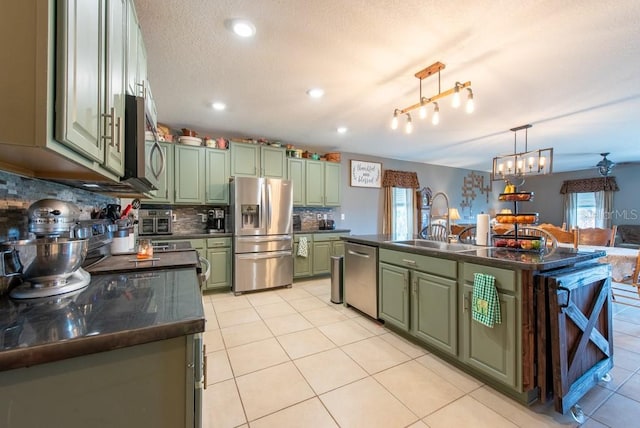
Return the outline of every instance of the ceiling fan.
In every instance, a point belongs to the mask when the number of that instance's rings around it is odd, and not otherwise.
[[[611,174],[612,170],[615,165],[615,163],[608,159],[607,160],[607,156],[611,153],[607,152],[605,153],[600,153],[600,155],[604,157],[601,161],[596,164],[598,171],[601,176],[606,177]]]

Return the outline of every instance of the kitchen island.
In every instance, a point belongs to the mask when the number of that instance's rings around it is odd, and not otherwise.
[[[376,247],[378,251],[378,316],[388,327],[412,340],[476,377],[525,404],[546,400],[552,391],[556,400],[565,400],[555,406],[564,412],[569,402],[575,403],[575,391],[560,390],[558,382],[564,382],[565,387],[578,381],[584,394],[586,380],[599,380],[611,369],[613,352],[611,328],[610,266],[595,261],[605,253],[582,252],[560,247],[551,252],[526,252],[494,247],[480,247],[420,240],[400,240],[388,235],[343,236],[343,241]],[[502,321],[489,327],[473,320],[471,305],[475,273],[494,276]],[[571,354],[577,349],[586,350],[596,361],[583,361],[584,371],[568,369],[573,359],[583,357]],[[577,321],[578,326],[557,323],[567,308],[591,321]],[[597,344],[603,349],[593,349],[592,340],[581,340],[583,329],[586,336],[598,337]],[[344,284],[346,301],[349,293],[349,282]],[[596,308],[594,320],[589,312],[591,306]],[[345,278],[350,267],[345,262]]]
[[[194,263],[189,267],[150,269],[101,275],[92,273],[90,285],[76,292],[41,299],[13,300],[6,296],[0,297],[0,417],[4,426],[15,428],[42,426],[91,427],[133,427],[146,426],[163,427],[200,426],[201,391],[203,372],[202,334],[205,321],[196,268],[197,256],[192,250]]]

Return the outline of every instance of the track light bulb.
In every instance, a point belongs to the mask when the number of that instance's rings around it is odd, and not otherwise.
[[[412,133],[413,129],[412,121],[411,117],[407,112],[407,121],[405,127],[405,133],[410,134]]]
[[[440,120],[439,117],[439,107],[437,102],[434,102],[435,107],[434,108],[434,113],[432,117],[432,124],[434,125],[438,125]]]
[[[392,130],[396,130],[398,127],[398,111],[396,110],[395,109],[394,114],[391,123],[391,128]]]
[[[421,100],[421,104],[419,110],[419,116],[421,119],[425,119],[426,118],[428,113],[426,103],[424,98],[422,99]]]
[[[473,113],[475,108],[474,103],[473,93],[471,89],[467,87],[468,92],[468,96],[466,106],[466,112],[470,114]]]
[[[460,83],[458,82],[456,82],[455,89],[452,99],[452,107],[454,108],[458,108],[460,105],[461,104],[460,99],[459,87]]]

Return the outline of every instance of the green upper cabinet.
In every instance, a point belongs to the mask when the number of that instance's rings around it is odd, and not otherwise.
[[[231,176],[259,177],[282,178],[286,178],[286,153],[284,148],[235,142],[230,141],[231,163]]]
[[[288,165],[288,179],[292,182],[293,190],[293,206],[304,206],[306,199],[306,190],[305,186],[306,180],[306,161],[302,159],[292,158],[287,159]]]
[[[164,169],[160,175],[158,182],[158,189],[152,199],[144,203],[173,203],[174,193],[174,144],[168,143],[160,143],[161,150],[163,151],[165,162]],[[160,169],[162,165],[154,165],[153,168],[156,171]],[[153,144],[155,143],[147,141],[146,144]],[[158,160],[158,156],[153,158]]]
[[[340,194],[341,176],[340,163],[307,160],[306,163],[306,201],[305,206],[340,206]]]
[[[126,90],[128,95],[140,95],[140,92],[138,76],[138,40],[141,36],[134,3],[133,0],[128,0],[127,25],[127,40],[126,83]]]
[[[269,146],[260,146],[260,160],[261,170],[260,175],[264,177],[275,178],[286,178],[287,174],[286,151],[284,148]]]
[[[306,201],[305,206],[324,206],[324,162],[320,161],[306,161]]]
[[[202,204],[205,197],[205,156],[200,147],[175,145],[175,151],[174,176],[175,196],[174,203]]]
[[[127,0],[113,0],[107,2],[106,27],[107,36],[106,47],[105,109],[104,114],[106,128],[104,137],[105,143],[105,167],[120,176],[124,176],[124,127],[125,105],[126,81],[126,63],[125,59],[127,22],[126,18],[127,8]]]
[[[253,177],[259,177],[260,154],[258,145],[241,143],[230,141],[231,165],[231,176],[238,177],[238,176]]]
[[[205,172],[206,170],[205,185],[205,203],[210,204],[229,204],[229,189],[228,185],[229,181],[229,150],[222,150],[205,148],[206,161]]]

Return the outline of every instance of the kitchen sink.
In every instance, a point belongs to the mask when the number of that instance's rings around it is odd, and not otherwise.
[[[471,244],[455,243],[450,243],[439,241],[428,240],[418,239],[408,240],[390,241],[388,242],[395,244],[419,247],[424,248],[429,248],[444,251],[454,252],[474,250],[480,247]]]

